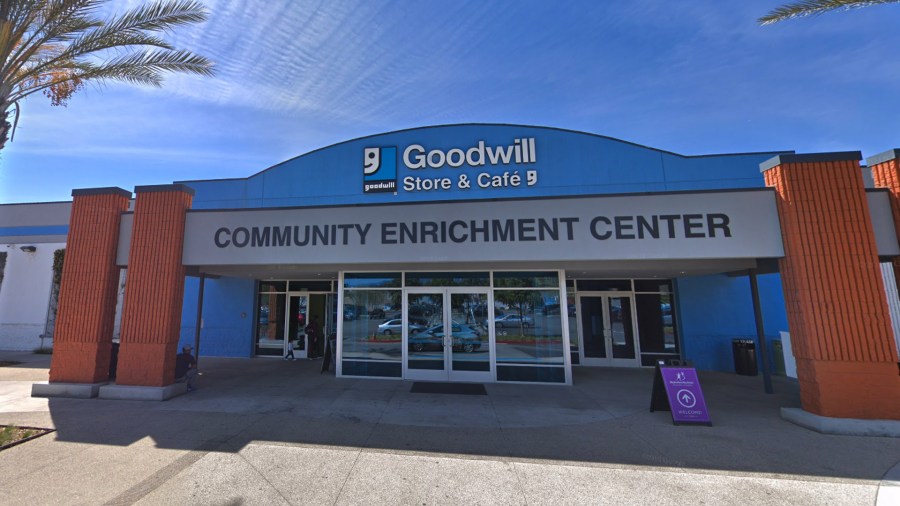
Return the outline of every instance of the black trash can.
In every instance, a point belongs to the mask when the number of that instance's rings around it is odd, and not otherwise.
[[[734,365],[736,374],[741,375],[754,376],[758,375],[757,359],[756,354],[755,342],[750,339],[734,339],[732,342]]]

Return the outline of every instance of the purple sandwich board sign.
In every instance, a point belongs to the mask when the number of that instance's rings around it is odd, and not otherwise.
[[[673,424],[699,424],[712,425],[695,369],[691,367],[674,367],[658,366],[654,382],[653,397],[651,401],[651,411],[658,409],[671,410]],[[660,386],[665,390],[665,402],[661,395]]]

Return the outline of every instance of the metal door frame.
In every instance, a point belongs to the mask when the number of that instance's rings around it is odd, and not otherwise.
[[[615,291],[586,291],[584,292],[576,292],[576,321],[579,339],[579,353],[580,365],[589,366],[636,367],[641,367],[640,355],[639,336],[637,325],[635,292]],[[604,329],[604,345],[606,352],[606,358],[585,357],[584,332],[582,321],[582,306],[581,301],[582,297],[600,297],[604,321],[608,324],[611,322],[609,301],[611,297],[628,298],[631,304],[632,335],[635,359],[618,359],[613,357],[613,350],[611,329]]]
[[[402,317],[404,324],[402,330],[402,366],[404,379],[428,381],[481,382],[496,382],[495,335],[494,325],[490,324],[494,320],[493,299],[493,294],[490,287],[410,287],[402,289]],[[454,371],[452,367],[453,352],[451,343],[448,347],[447,340],[452,340],[452,318],[451,295],[460,294],[478,294],[485,295],[488,313],[486,317],[487,321],[489,371]],[[408,294],[440,294],[442,298],[442,305],[444,332],[444,368],[440,370],[408,369],[409,342],[408,327]]]
[[[303,350],[294,350],[294,354],[295,358],[308,358],[309,343],[305,331],[305,327],[308,323],[309,313],[309,298],[310,292],[306,291],[291,291],[286,293],[285,323],[284,324],[284,342],[282,356],[283,357],[288,353],[288,346],[292,346],[290,338],[288,339],[290,332],[291,304],[292,297],[306,297],[306,302],[304,317],[305,326],[301,331],[303,332],[305,346]]]

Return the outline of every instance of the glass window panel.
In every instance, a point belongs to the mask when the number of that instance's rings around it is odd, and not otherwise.
[[[418,273],[414,272],[412,273],[406,273],[405,282],[406,286],[411,286],[415,287],[424,286],[489,286],[490,278],[488,272],[455,272],[451,273],[443,272],[430,272]]]
[[[564,350],[562,334],[561,315],[536,311],[559,300],[559,292],[554,290],[494,290],[495,304],[498,310],[495,314],[496,352],[497,363],[524,364],[564,364]]]
[[[560,286],[557,272],[494,272],[494,287],[499,288],[535,288],[556,287]]]
[[[444,298],[442,293],[408,293],[407,298],[409,320],[408,339],[408,358],[407,365],[408,369],[441,370],[445,369],[445,353]]]
[[[679,353],[678,341],[676,332],[675,317],[672,305],[672,297],[668,294],[635,294],[641,353]]]
[[[636,357],[635,353],[631,303],[630,297],[621,297],[613,296],[607,298],[608,302],[610,339],[612,347],[612,354],[614,359],[632,359]]]
[[[308,291],[327,292],[332,290],[332,285],[330,281],[304,281],[289,281],[288,285],[289,287],[289,291]]]
[[[401,273],[346,273],[344,279],[344,288],[377,288],[382,287],[386,288],[401,287]]]
[[[256,327],[256,334],[255,351],[256,355],[282,356],[284,348],[284,333],[286,294],[258,294],[258,319]]]
[[[385,322],[382,318],[370,317],[374,308],[381,308],[399,303],[402,291],[396,290],[345,290],[343,296],[343,313],[342,360],[351,360],[400,361],[402,357],[402,349],[401,336],[397,334],[391,334],[379,333],[379,325]]]
[[[287,281],[259,281],[259,292],[285,292],[287,287]]]
[[[580,291],[631,291],[631,280],[627,279],[623,280],[577,280],[577,289]]]
[[[487,294],[471,293],[454,293],[450,295],[451,313],[452,358],[451,365],[453,370],[460,371],[490,371],[489,326],[487,311]]]
[[[671,280],[649,279],[639,280],[634,280],[634,290],[637,292],[650,292],[671,293]]]
[[[582,326],[581,330],[583,335],[584,355],[587,358],[607,358],[605,336],[605,331],[607,324],[603,310],[603,297],[599,296],[582,296],[579,311]]]
[[[574,291],[571,290],[567,292],[566,317],[568,319],[569,341],[571,357],[571,362],[574,366],[580,363],[578,328],[576,314],[576,296]]]

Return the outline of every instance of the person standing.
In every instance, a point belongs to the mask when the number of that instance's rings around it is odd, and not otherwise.
[[[318,328],[319,324],[316,316],[313,316],[310,320],[310,324],[306,326],[305,330],[308,340],[308,359],[314,359],[318,358],[318,340],[319,332]]]
[[[181,353],[176,356],[175,373],[176,382],[185,382],[187,385],[187,392],[194,391],[194,381],[197,375],[196,360],[192,353],[192,346],[184,346]]]

